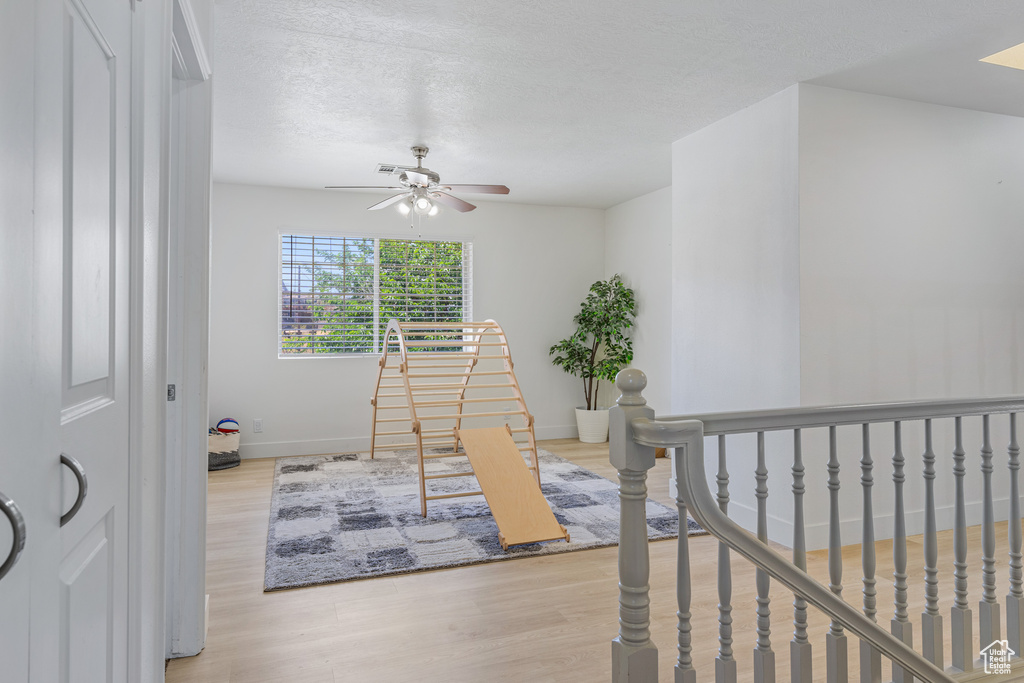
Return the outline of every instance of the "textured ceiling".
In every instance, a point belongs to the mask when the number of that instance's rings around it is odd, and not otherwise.
[[[670,184],[670,143],[799,81],[1024,116],[1024,72],[981,63],[977,59],[1024,41],[1024,3],[1019,0],[865,0],[844,3],[815,0],[642,0],[630,2],[603,0],[442,0],[216,0],[213,176],[217,181],[314,188],[330,184],[390,184],[374,171],[378,162],[413,164],[408,148],[415,143],[431,147],[425,164],[449,183],[504,183],[512,189],[505,201],[604,208]]]

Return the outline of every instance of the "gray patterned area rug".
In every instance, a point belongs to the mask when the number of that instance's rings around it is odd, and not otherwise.
[[[428,502],[428,518],[420,516],[416,454],[411,450],[379,453],[372,460],[367,453],[279,458],[276,463],[266,557],[265,590],[268,591],[616,545],[618,541],[619,508],[616,484],[547,451],[539,450],[542,490],[559,522],[568,528],[572,542],[556,541],[501,548],[494,520],[483,496],[446,499]],[[677,511],[647,499],[648,534],[652,540],[678,537]],[[480,490],[474,476],[434,479],[427,484],[432,493]],[[466,457],[429,459],[426,465],[428,475],[471,471]],[[687,519],[690,536],[706,533],[693,519]]]

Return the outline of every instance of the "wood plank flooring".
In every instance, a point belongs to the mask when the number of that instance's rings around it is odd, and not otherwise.
[[[209,473],[207,589],[210,595],[210,622],[206,649],[196,657],[172,660],[166,669],[168,683],[482,682],[583,683],[610,679],[610,641],[617,633],[617,548],[609,548],[269,593],[262,592],[265,548],[274,460],[244,460],[239,468]],[[692,538],[694,660],[700,682],[712,680],[718,645],[717,541],[710,537]],[[659,649],[660,681],[672,681],[676,654],[675,541],[651,543],[652,636]],[[748,564],[733,556],[734,647],[742,681],[752,680],[751,655],[755,640],[754,571]],[[792,636],[792,594],[772,585],[773,648],[776,652],[779,681],[789,680],[789,641]],[[572,440],[553,440],[538,445],[612,480],[616,473],[608,462],[607,444],[591,445]],[[909,539],[911,619],[917,644],[924,601],[921,537]],[[878,542],[878,620],[887,626],[892,614],[891,541]],[[946,622],[945,659],[949,664],[948,617],[952,599],[952,534],[943,532],[940,539],[940,608]],[[860,605],[861,547],[847,546],[843,551],[846,600]],[[811,610],[809,628],[814,646],[814,680],[824,680],[826,618]],[[970,529],[970,600],[976,616],[980,595],[980,528]],[[648,480],[652,498],[668,505],[669,459],[659,459]],[[997,593],[1002,601],[1008,586],[1006,523],[997,528]],[[820,551],[808,554],[809,573],[827,584],[827,553]],[[850,639],[850,681],[857,680],[858,643]]]

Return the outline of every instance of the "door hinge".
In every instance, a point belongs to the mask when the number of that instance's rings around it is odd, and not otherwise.
[[[176,397],[176,388],[175,384],[167,384],[167,401],[175,401]]]

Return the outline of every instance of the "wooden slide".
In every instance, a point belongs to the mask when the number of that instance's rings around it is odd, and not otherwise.
[[[565,527],[558,523],[530,470],[526,465],[518,447],[507,427],[457,429],[456,435],[469,459],[479,484],[499,529],[499,542],[505,551],[510,546],[558,539],[571,540]]]

